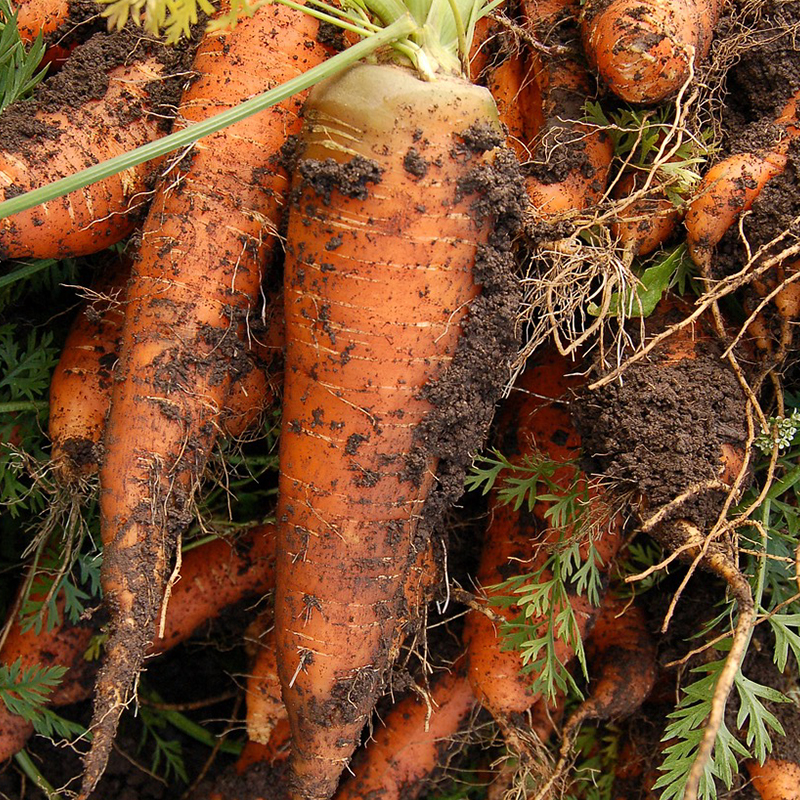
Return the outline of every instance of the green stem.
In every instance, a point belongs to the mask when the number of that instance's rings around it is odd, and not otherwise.
[[[25,265],[4,276],[0,276],[0,289],[21,280],[24,280],[37,273],[44,270],[57,263],[57,259],[40,259]]]
[[[19,767],[28,778],[47,795],[48,800],[62,800],[62,798],[39,771],[31,759],[26,750],[23,749],[14,755],[14,759]]]
[[[225,753],[239,756],[245,746],[241,743],[227,740],[213,735],[204,728],[177,711],[173,710],[159,710],[159,715],[179,730],[201,743],[211,748],[218,747],[219,751]]]
[[[38,413],[48,410],[50,403],[46,400],[41,400],[37,401],[12,401],[0,403],[0,414],[7,413],[19,413],[29,411],[35,411]]]
[[[198,140],[260,112],[306,89],[367,56],[382,46],[409,35],[417,29],[417,25],[407,13],[388,26],[301,75],[236,107],[180,131],[88,168],[70,176],[4,201],[0,203],[0,219],[4,218],[50,201],[175,150],[192,144]]]

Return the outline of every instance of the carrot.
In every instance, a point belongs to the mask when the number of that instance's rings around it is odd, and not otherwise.
[[[264,745],[269,745],[278,724],[287,719],[286,712],[281,696],[275,647],[275,640],[272,608],[259,615],[249,627],[247,637],[250,641],[253,652],[251,670],[247,677],[246,689],[247,695],[247,710],[246,721],[249,740]],[[283,729],[288,733],[288,725]]]
[[[589,0],[583,7],[581,31],[584,48],[591,66],[615,95],[630,103],[657,104],[675,95],[692,74],[694,67],[708,54],[714,29],[723,0],[646,0],[642,2]]]
[[[746,762],[746,766],[754,787],[763,800],[800,800],[800,764],[776,758],[766,758],[764,765],[752,760]]]
[[[354,774],[345,780],[335,796],[337,800],[365,800],[377,796],[384,800],[414,799],[425,791],[427,779],[441,766],[443,750],[468,720],[474,709],[476,702],[466,675],[464,659],[460,658],[449,671],[441,672],[433,678],[427,700],[414,693],[409,694],[394,706],[353,761],[352,770]]]
[[[273,525],[255,526],[233,542],[216,539],[188,551],[183,558],[180,579],[174,586],[166,612],[164,633],[150,644],[148,652],[152,655],[166,652],[191,636],[203,622],[215,618],[225,609],[247,597],[262,594],[274,586],[275,533]],[[62,600],[59,607],[61,623],[50,629],[30,627],[23,632],[19,617],[14,619],[0,651],[0,662],[7,665],[19,660],[23,667],[59,665],[69,667],[61,682],[48,697],[48,706],[61,706],[84,700],[90,696],[98,662],[86,660],[85,655],[92,638],[100,633],[103,622],[102,615],[95,614],[74,622],[65,617]],[[33,725],[0,704],[0,760],[5,760],[21,749],[33,731]]]
[[[130,274],[130,266],[126,261],[109,275],[105,275],[92,290],[98,299],[86,303],[74,321],[51,379],[49,420],[48,424],[52,461],[62,485],[75,487],[81,480],[96,474],[102,455],[106,416],[109,410],[114,372],[118,361],[122,326],[125,315],[124,294]],[[250,336],[249,341],[244,341],[245,330],[239,331],[245,353],[254,365],[233,382],[227,403],[220,413],[220,428],[226,437],[239,438],[252,426],[273,400],[281,377],[274,367],[282,339],[281,318],[276,317],[267,330]],[[267,302],[270,308],[277,302],[274,298]]]
[[[97,303],[87,303],[78,314],[65,341],[60,358],[51,378],[48,432],[52,444],[51,457],[61,483],[66,486],[77,484],[81,479],[96,473],[101,453],[101,444],[110,398],[114,367],[116,363],[124,314],[120,302],[129,274],[129,264],[120,260],[93,288],[99,299]]]
[[[169,123],[178,88],[177,74],[184,74],[180,59],[186,56],[148,37],[127,31],[111,34],[99,33],[75,52],[62,72],[49,79],[33,101],[20,101],[4,112],[0,127],[3,148],[0,152],[0,196],[6,199],[158,138]],[[129,235],[137,223],[136,209],[145,204],[148,178],[158,162],[133,168],[83,190],[74,192],[54,201],[0,220],[0,258],[33,257],[44,258],[83,255],[99,251]],[[99,71],[105,63],[107,73]]]
[[[217,435],[220,409],[227,403],[236,372],[250,368],[236,333],[258,301],[263,264],[277,228],[288,178],[276,160],[287,135],[298,129],[301,99],[295,97],[200,141],[184,174],[179,167],[162,177],[144,227],[127,294],[119,363],[105,435],[100,504],[104,555],[101,579],[111,619],[111,630],[95,696],[94,737],[86,761],[80,797],[87,797],[103,773],[119,717],[139,672],[147,643],[151,641],[177,539],[191,518],[192,496]],[[282,5],[269,5],[228,31],[209,32],[198,50],[193,69],[200,75],[183,94],[179,110],[181,124],[196,122],[234,105],[270,84],[281,83],[323,60],[326,51],[313,41],[318,25],[313,19]]]
[[[492,411],[478,402],[478,385],[492,404],[503,381],[514,298],[502,299],[506,277],[485,271],[489,240],[507,253],[506,230],[492,231],[497,224],[515,224],[521,187],[513,175],[512,157],[496,148],[502,136],[488,90],[465,83],[453,40],[441,48],[423,47],[415,67],[428,70],[429,81],[396,64],[360,64],[314,88],[308,100],[289,218],[285,272],[286,354],[279,493],[280,556],[276,590],[276,618],[279,672],[292,730],[290,796],[306,800],[331,797],[383,686],[399,628],[413,623],[419,611],[404,604],[406,575],[429,536],[432,513],[461,492],[461,478],[447,479],[445,496],[429,501],[446,438],[452,475],[462,474],[462,456],[481,441]],[[492,325],[498,346],[491,357],[475,359],[469,343],[487,304],[496,304]],[[504,197],[489,188],[505,174]]]
[[[708,320],[698,318],[675,331],[652,355],[652,365],[630,365],[625,373],[627,390],[607,383],[585,399],[581,412],[581,427],[591,444],[590,451],[610,478],[611,474],[636,494],[636,511],[642,520],[642,530],[654,536],[670,554],[676,551],[726,582],[737,602],[738,617],[727,659],[715,687],[710,714],[686,783],[684,800],[693,800],[722,721],[727,699],[748,644],[756,613],[750,585],[739,569],[727,545],[710,533],[719,525],[718,518],[730,502],[728,495],[746,480],[746,398],[733,369],[719,360]],[[670,419],[669,425],[657,431],[628,416],[625,408],[645,408],[658,397],[661,419]],[[669,298],[651,318],[656,330],[664,331],[676,315],[680,323],[687,310]],[[707,401],[716,411],[711,415],[685,413],[700,387],[715,395]]]
[[[549,478],[567,490],[576,480],[588,490],[598,518],[607,515],[608,519],[602,526],[604,532],[594,543],[602,559],[602,569],[606,570],[621,542],[619,519],[612,516],[602,495],[570,462],[580,455],[581,439],[570,420],[567,403],[569,391],[581,385],[581,377],[569,376],[570,362],[553,350],[543,352],[521,377],[517,393],[504,410],[497,429],[512,431],[517,450],[511,462],[538,451],[551,460],[562,463]],[[469,677],[477,697],[502,725],[514,714],[523,713],[539,700],[540,694],[531,688],[532,676],[524,674],[522,658],[518,651],[504,649],[494,625],[487,617],[472,611],[467,618],[464,636],[468,647]],[[522,573],[542,567],[551,552],[563,539],[565,532],[552,527],[545,515],[553,501],[536,501],[532,512],[515,511],[511,505],[492,504],[477,577],[482,587],[496,584],[509,577],[509,563],[516,563],[515,572]],[[579,635],[584,638],[595,622],[599,610],[583,595],[570,595]],[[554,644],[555,656],[565,665],[574,655],[573,644],[559,638]],[[518,614],[519,609],[513,606],[496,610],[512,622]],[[526,621],[535,626],[535,617]]]
[[[683,213],[661,191],[657,189],[651,193],[623,204],[618,213],[618,221],[612,225],[612,231],[629,259],[650,254],[663,244],[676,230]],[[623,175],[614,188],[613,195],[617,200],[623,200],[641,188],[640,173],[628,173]]]
[[[593,95],[594,86],[585,64],[574,52],[560,45],[563,40],[569,40],[577,12],[577,4],[571,0],[549,0],[545,3],[528,2],[523,5],[527,24],[537,38],[554,49],[549,53],[534,52],[530,55],[535,82],[542,100],[543,125],[533,144],[527,180],[528,193],[537,218],[546,218],[587,208],[599,200],[605,189],[613,153],[613,143],[606,133],[580,121],[583,116],[583,104]]]
[[[800,132],[797,122],[796,94],[787,103],[775,121],[784,133],[774,144],[760,152],[736,153],[712,166],[704,176],[686,213],[687,247],[690,255],[706,277],[710,276],[711,261],[714,249],[726,232],[740,215],[749,209],[767,183],[785,169],[787,162],[787,152],[791,142]]]
[[[41,62],[56,67],[62,66],[79,42],[79,38],[87,39],[87,31],[100,28],[100,7],[91,0],[79,2],[67,0],[22,0],[14,6],[18,30],[23,43],[30,45],[38,35],[42,35],[46,49]]]
[[[587,644],[587,656],[590,666],[589,696],[572,713],[563,727],[559,758],[548,779],[538,790],[535,800],[549,797],[552,788],[568,766],[575,740],[583,722],[588,719],[605,719],[618,720],[633,713],[644,703],[654,686],[656,675],[656,645],[650,634],[644,613],[631,599],[625,600],[610,594],[605,597]]]

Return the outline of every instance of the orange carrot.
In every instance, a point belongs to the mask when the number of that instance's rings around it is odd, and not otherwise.
[[[710,269],[713,250],[740,214],[750,208],[766,184],[785,169],[788,157],[787,153],[790,143],[800,132],[797,122],[797,92],[787,103],[775,121],[784,133],[772,146],[760,152],[736,153],[712,166],[704,176],[686,213],[687,247],[690,255],[706,277],[710,276]]]
[[[88,38],[87,25],[93,23],[91,28],[98,29],[106,26],[100,20],[100,6],[89,0],[78,2],[67,0],[21,0],[17,3],[12,3],[12,9],[16,11],[18,31],[23,42],[29,46],[38,35],[42,35],[46,49],[41,62],[57,67],[62,66],[79,42],[78,32],[83,31],[84,40]]]
[[[581,384],[581,377],[569,376],[570,362],[553,351],[547,351],[538,356],[535,364],[522,374],[517,393],[504,409],[498,429],[516,430],[515,439],[518,452],[510,460],[517,461],[525,455],[540,452],[547,458],[564,464],[549,477],[567,490],[575,481],[586,487],[586,479],[571,461],[580,455],[581,440],[570,420],[567,402],[569,391]],[[472,611],[467,618],[464,635],[468,650],[470,680],[477,697],[501,724],[513,714],[524,712],[540,699],[540,694],[531,689],[532,678],[524,673],[520,652],[504,649],[494,623],[482,614]],[[541,567],[565,534],[551,526],[545,515],[553,502],[539,500],[531,513],[514,511],[512,506],[492,502],[490,520],[486,533],[477,577],[482,586],[497,584],[509,577],[509,563],[520,573]],[[594,543],[603,562],[601,569],[606,570],[621,542],[619,518],[608,519],[603,525],[604,532]],[[599,610],[584,595],[574,595],[570,598],[580,636],[584,638],[595,622]],[[589,485],[587,489],[598,516],[610,515],[606,502],[596,487]],[[556,657],[565,665],[575,654],[569,642],[559,638],[554,645]],[[513,606],[496,610],[511,621],[518,615],[519,609]]]
[[[613,0],[609,2],[589,0],[582,10],[582,39],[589,62],[609,88],[619,97],[631,103],[657,104],[675,95],[690,76],[695,65],[707,55],[722,0],[649,0],[633,3],[628,0]]]
[[[287,719],[285,707],[282,701],[275,648],[275,640],[272,608],[259,615],[249,627],[247,635],[251,643],[253,654],[251,669],[247,677],[246,689],[247,693],[247,714],[246,719],[248,739],[262,745],[268,745],[279,723]]]
[[[295,97],[197,142],[185,173],[179,166],[161,179],[145,224],[128,291],[120,355],[104,442],[100,504],[104,557],[101,578],[111,619],[105,666],[98,677],[91,749],[86,759],[81,798],[89,795],[104,770],[120,713],[129,697],[154,629],[177,539],[191,518],[193,494],[217,435],[220,410],[227,404],[236,371],[250,369],[237,332],[258,301],[263,264],[277,230],[288,177],[276,161],[287,135],[298,129],[301,98]],[[199,76],[184,93],[179,110],[181,125],[202,120],[238,103],[270,85],[282,83],[323,60],[326,51],[314,41],[318,23],[299,11],[278,4],[263,7],[229,31],[207,33],[193,64]]]
[[[259,596],[274,586],[275,536],[274,525],[268,524],[255,527],[232,542],[216,539],[188,551],[183,557],[180,580],[174,585],[167,608],[163,634],[150,644],[149,653],[153,655],[165,652],[187,639],[205,621],[216,618],[221,611],[249,596]],[[32,627],[23,632],[19,619],[15,618],[0,652],[0,662],[9,665],[19,659],[23,667],[59,665],[69,667],[62,681],[48,697],[48,705],[61,707],[90,697],[98,662],[86,660],[85,655],[92,638],[100,633],[103,618],[98,613],[74,623],[64,617],[63,601],[60,605],[61,623],[51,629],[43,628],[38,632]],[[33,725],[11,712],[0,702],[0,760],[5,760],[21,749],[33,731]]]
[[[767,758],[763,765],[751,760],[746,762],[747,770],[751,778],[753,786],[763,800],[800,800],[800,764],[776,758]]]
[[[98,299],[86,303],[74,321],[51,380],[48,429],[51,442],[51,456],[61,484],[72,487],[80,480],[96,474],[102,455],[102,441],[110,403],[114,372],[118,362],[122,326],[125,315],[124,293],[130,276],[130,266],[127,262],[103,278],[91,291],[98,293]],[[244,341],[246,333],[242,327],[239,332],[244,353],[253,366],[235,379],[225,407],[220,411],[221,432],[227,437],[239,438],[253,425],[275,397],[275,391],[282,378],[274,366],[282,342],[281,317],[275,316],[267,330],[250,335],[249,341]],[[271,310],[278,302],[271,299],[268,306]]]
[[[542,100],[543,126],[534,144],[527,182],[528,193],[538,218],[546,218],[586,208],[599,200],[605,190],[613,152],[613,143],[606,133],[582,122],[584,102],[594,93],[593,82],[582,60],[571,50],[561,48],[549,53],[531,52],[532,72]],[[572,0],[548,0],[548,2],[528,2],[523,5],[527,24],[537,38],[547,45],[559,45],[574,27],[578,4]]]
[[[101,442],[110,399],[114,367],[117,361],[120,337],[124,313],[120,297],[124,292],[129,275],[129,263],[120,261],[108,274],[103,276],[93,289],[98,295],[97,302],[87,303],[78,314],[70,330],[51,380],[48,431],[52,443],[51,456],[62,485],[74,485],[82,478],[96,473],[101,453]]]
[[[18,102],[4,112],[0,127],[3,148],[0,152],[0,197],[6,199],[125,152],[161,136],[174,111],[182,54],[138,32],[125,31],[113,34],[99,33],[75,52],[62,72],[47,81],[34,100]],[[146,204],[148,179],[159,162],[150,162],[45,204],[0,220],[0,258],[33,257],[45,258],[84,255],[102,250],[132,232],[138,219],[134,211]],[[106,64],[107,76],[102,78],[101,65]]]
[[[400,66],[360,64],[315,89],[309,99],[287,235],[285,275],[286,357],[279,494],[280,554],[276,592],[276,617],[279,670],[293,736],[290,788],[293,798],[330,798],[383,686],[397,630],[419,613],[404,604],[406,575],[429,535],[425,504],[435,484],[440,452],[435,442],[441,432],[461,440],[451,451],[455,471],[462,441],[480,442],[491,412],[472,395],[480,382],[493,399],[503,380],[505,342],[477,365],[462,334],[468,312],[470,330],[480,324],[478,310],[500,286],[481,266],[496,220],[514,222],[518,183],[510,179],[505,200],[481,197],[511,161],[495,149],[502,136],[489,92],[451,77],[422,81]],[[457,377],[458,398],[447,397],[441,377],[446,370]],[[497,338],[506,339],[504,300],[495,314]],[[443,430],[432,415],[439,401],[449,418]],[[461,492],[461,480],[455,479],[451,497]]]
[[[655,189],[652,193],[623,204],[618,214],[618,221],[612,225],[612,231],[619,241],[620,245],[629,257],[648,255],[662,245],[676,230],[682,215],[681,211],[668,199],[662,191]],[[638,173],[628,173],[623,175],[614,188],[613,195],[617,200],[623,200],[635,192],[641,184]]]
[[[589,697],[574,714],[571,722],[566,723],[566,730],[586,719],[618,719],[630,714],[641,706],[652,690],[656,676],[656,646],[648,628],[648,622],[644,613],[632,599],[622,599],[609,594],[604,601],[587,643],[587,657],[590,667]]]
[[[413,693],[400,700],[391,710],[353,761],[352,770],[354,774],[345,780],[336,795],[336,800],[366,800],[378,796],[383,800],[413,800],[426,789],[426,781],[441,764],[443,751],[469,718],[476,703],[464,669],[464,659],[460,658],[449,671],[439,673],[432,681],[428,701]]]

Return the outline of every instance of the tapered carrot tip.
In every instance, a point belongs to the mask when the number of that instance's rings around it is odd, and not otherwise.
[[[754,787],[763,800],[800,800],[800,764],[776,758],[768,758],[762,766],[756,761],[748,761],[746,765]]]

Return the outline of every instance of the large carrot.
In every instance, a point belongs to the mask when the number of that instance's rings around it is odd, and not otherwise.
[[[178,536],[192,517],[192,495],[217,435],[220,410],[228,402],[233,378],[250,367],[237,332],[256,305],[268,246],[274,244],[288,178],[278,163],[278,153],[287,136],[299,128],[300,98],[296,97],[198,142],[185,169],[179,166],[162,178],[145,224],[128,291],[120,356],[104,442],[105,457],[101,469],[101,532],[104,544],[102,583],[112,621],[105,666],[99,676],[95,702],[94,738],[86,762],[81,797],[89,794],[103,772],[119,716],[131,692],[155,624]],[[324,58],[324,49],[315,40],[317,22],[283,5],[269,5],[228,31],[207,34],[193,65],[199,76],[184,93],[178,114],[182,124],[203,120],[263,89],[294,77]]]
[[[490,93],[465,82],[453,32],[459,27],[450,19],[451,33],[440,46],[433,37],[406,47],[427,80],[397,64],[360,64],[314,89],[308,101],[288,228],[285,272],[286,356],[279,495],[280,555],[276,591],[276,616],[279,670],[292,730],[290,794],[306,800],[330,797],[384,685],[397,630],[417,612],[404,606],[406,574],[428,538],[435,510],[460,493],[467,453],[480,443],[505,374],[515,301],[504,271],[509,249],[505,226],[516,225],[521,189],[508,154],[496,148],[502,137]],[[439,467],[445,492],[429,502]],[[493,338],[495,346],[477,345],[474,336]],[[428,10],[416,10],[421,25]]]
[[[75,52],[63,70],[46,82],[34,100],[19,102],[5,111],[0,122],[0,196],[7,199],[158,138],[171,121],[186,65],[182,63],[188,52],[170,48],[142,34],[127,30],[113,34],[99,33]],[[148,183],[157,161],[124,171],[85,190],[73,192],[57,200],[0,220],[0,258],[75,256],[99,251],[131,233],[137,221],[135,209],[146,206]]]
[[[187,639],[205,621],[216,618],[220,612],[247,597],[262,594],[274,586],[275,532],[273,524],[254,527],[234,541],[216,539],[192,549],[183,558],[179,581],[174,585],[166,611],[164,630],[149,646],[148,652],[153,655],[165,652]],[[91,695],[97,662],[86,660],[85,655],[92,637],[100,634],[104,615],[95,613],[74,623],[65,617],[61,603],[61,623],[51,629],[30,627],[23,631],[19,618],[13,620],[0,653],[0,662],[7,665],[19,660],[23,667],[44,666],[64,666],[69,668],[61,682],[48,697],[48,705],[59,706],[84,700]],[[4,704],[0,704],[0,760],[5,760],[21,749],[33,731],[33,725],[21,717],[11,713]]]
[[[601,569],[606,570],[621,543],[620,520],[611,513],[607,501],[572,462],[580,456],[581,439],[570,419],[569,392],[581,385],[581,377],[569,375],[571,362],[551,349],[538,356],[535,364],[523,373],[518,384],[518,392],[506,406],[498,426],[507,432],[503,442],[513,442],[516,453],[510,455],[512,462],[519,462],[524,456],[538,452],[561,464],[549,478],[569,492],[574,485],[583,486],[591,499],[594,531],[603,533],[593,542],[602,560]],[[565,531],[551,526],[546,515],[553,501],[537,500],[532,512],[497,503],[495,499],[485,537],[477,578],[484,587],[497,584],[509,577],[509,563],[520,574],[541,568],[555,547],[579,531]],[[526,674],[520,652],[505,648],[494,623],[481,613],[471,612],[467,618],[464,637],[468,647],[469,678],[477,697],[502,725],[515,714],[525,713],[542,695],[532,689],[532,677]],[[571,594],[570,599],[577,629],[582,640],[590,630],[600,610],[585,595]],[[553,653],[565,665],[575,656],[574,641],[557,637]],[[519,614],[519,608],[513,606],[496,610],[512,622]],[[581,546],[585,559],[588,545],[587,541]],[[553,607],[550,612],[554,618],[560,609]],[[538,620],[532,618],[526,621],[533,626]],[[547,618],[538,621],[545,627]]]

